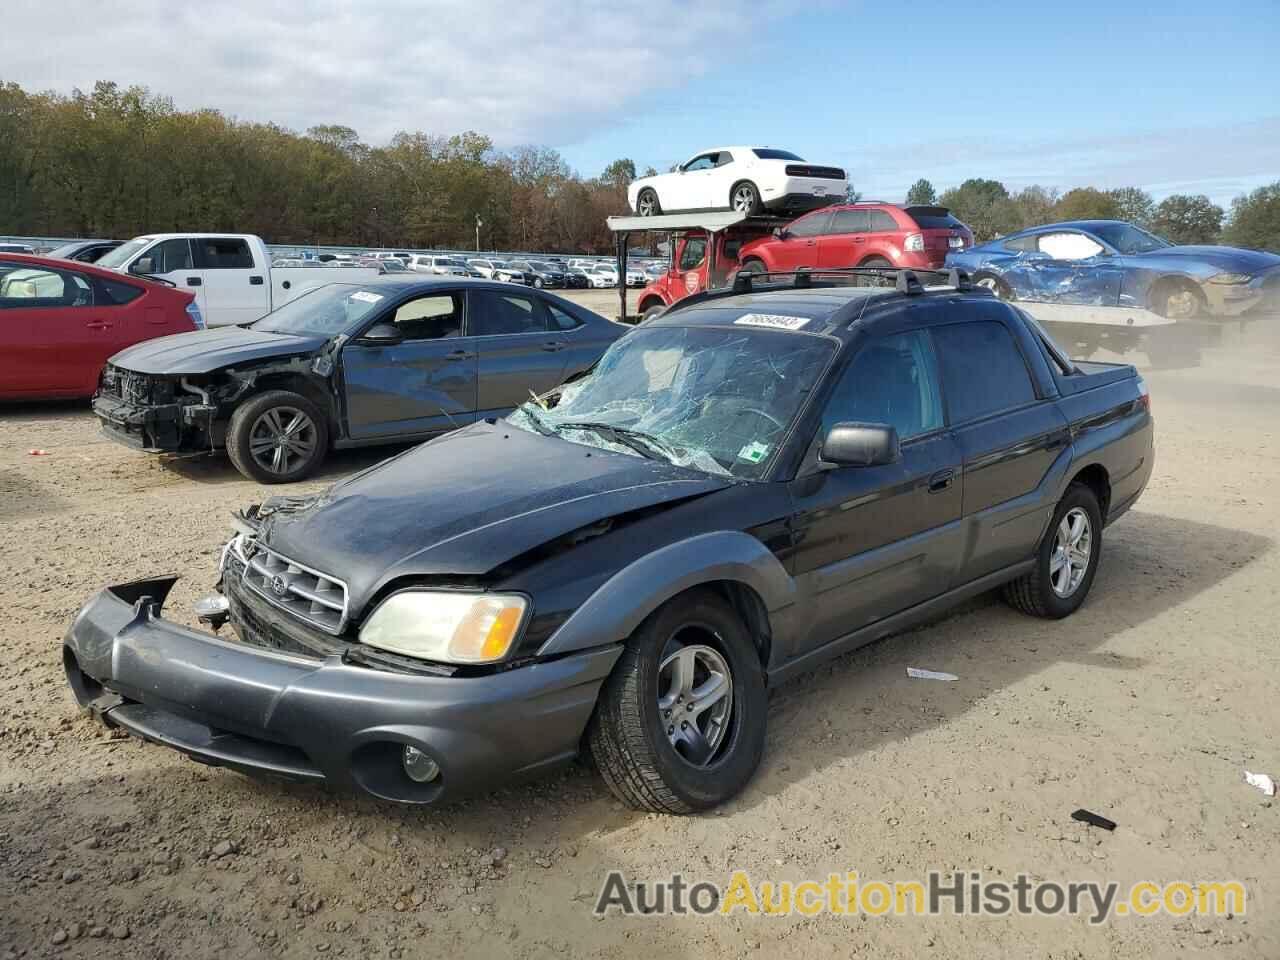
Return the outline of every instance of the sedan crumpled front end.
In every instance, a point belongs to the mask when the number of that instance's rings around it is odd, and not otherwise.
[[[220,637],[161,618],[162,606],[177,577],[139,581],[102,589],[79,613],[64,639],[64,671],[78,703],[109,725],[186,754],[199,762],[265,777],[357,788],[380,798],[406,804],[432,804],[542,772],[572,758],[603,681],[619,654],[618,647],[601,647],[551,661],[478,676],[433,675],[400,667],[394,659],[366,660],[354,655],[355,644],[294,623],[256,595],[230,566],[224,573],[230,614],[240,638]]]
[[[218,405],[211,400],[209,391],[191,383],[187,378],[141,373],[108,364],[101,374],[98,390],[92,400],[92,410],[109,436],[125,444],[151,452],[182,453],[206,452],[222,444],[226,425],[217,421]]]

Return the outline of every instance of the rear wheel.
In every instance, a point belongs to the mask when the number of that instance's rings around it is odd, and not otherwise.
[[[1005,586],[1005,598],[1011,605],[1027,614],[1052,619],[1064,618],[1074,612],[1084,601],[1091,587],[1100,556],[1102,544],[1102,520],[1097,497],[1091,488],[1081,483],[1072,483],[1057,507],[1036,556],[1035,565],[1029,573]]]
[[[645,188],[639,194],[637,198],[636,211],[641,217],[655,216],[661,214],[661,207],[656,192],[650,188]]]
[[[762,207],[759,192],[755,184],[749,181],[744,181],[735,185],[731,191],[730,198],[730,206],[734,211],[745,214],[754,215],[761,213]]]
[[[1008,301],[1015,299],[1011,289],[1004,281],[997,277],[990,275],[982,275],[975,279],[975,285],[982,288],[990,290],[995,293],[999,299]]]
[[[719,805],[739,793],[757,769],[764,747],[767,701],[759,659],[750,635],[733,609],[714,591],[697,588],[668,602],[647,618],[631,638],[605,684],[587,733],[590,754],[610,790],[627,805],[652,812],[685,814]]]
[[[228,426],[226,445],[232,464],[247,478],[266,484],[294,482],[308,477],[324,459],[328,448],[327,420],[317,406],[304,396],[290,391],[272,390],[251,398],[235,410]]]

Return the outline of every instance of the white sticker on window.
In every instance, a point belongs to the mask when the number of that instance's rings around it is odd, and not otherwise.
[[[350,295],[350,299],[373,304],[378,302],[384,298],[384,296],[364,291],[359,291]]]
[[[751,313],[746,314],[734,321],[735,325],[743,325],[776,328],[780,329],[795,330],[801,329],[809,322],[808,318],[780,315]]]
[[[758,442],[753,442],[746,445],[739,451],[738,458],[753,463],[759,463],[764,460],[769,451],[769,446]]]

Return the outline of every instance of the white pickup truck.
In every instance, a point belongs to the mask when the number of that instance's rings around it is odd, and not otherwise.
[[[272,267],[270,254],[261,238],[253,235],[206,233],[147,234],[130,240],[101,258],[95,265],[133,274],[159,278],[195,295],[198,306],[208,327],[250,323],[307,291],[336,281],[359,282],[378,276],[375,268],[324,266]]]

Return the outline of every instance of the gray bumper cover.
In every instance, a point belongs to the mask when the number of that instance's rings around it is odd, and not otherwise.
[[[65,639],[64,658],[68,679],[79,703],[110,724],[185,753],[199,761],[255,774],[357,787],[385,799],[408,803],[430,803],[494,787],[547,769],[574,757],[600,687],[621,651],[615,644],[482,677],[434,677],[393,673],[346,664],[340,656],[311,660],[226,640],[161,619],[160,609],[176,577],[113,586],[96,594],[77,615]],[[413,783],[401,769],[402,746],[415,745],[439,763],[441,775],[428,784]]]

